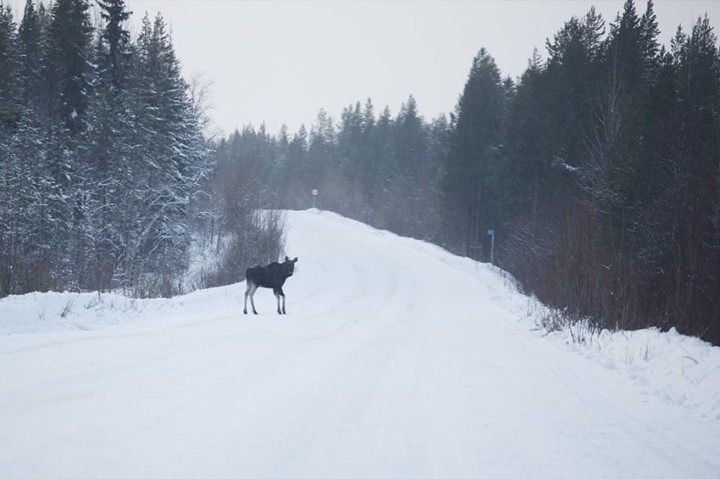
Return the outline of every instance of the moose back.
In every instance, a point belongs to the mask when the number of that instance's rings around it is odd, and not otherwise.
[[[284,263],[274,262],[266,266],[257,266],[251,267],[246,270],[246,287],[244,308],[243,312],[247,315],[247,301],[249,296],[253,313],[258,314],[255,307],[253,297],[258,287],[268,288],[272,288],[277,300],[277,310],[278,314],[286,314],[285,305],[285,295],[282,288],[287,278],[293,275],[296,261],[298,261],[297,257],[291,260],[286,255]]]

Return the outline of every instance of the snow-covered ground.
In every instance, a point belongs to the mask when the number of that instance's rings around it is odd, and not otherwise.
[[[543,308],[515,291],[510,280],[495,268],[451,255],[437,247],[374,229],[328,212],[288,212],[288,254],[299,257],[296,273],[286,284],[288,316],[277,316],[272,291],[261,289],[255,297],[260,316],[242,316],[243,284],[200,291],[170,300],[133,300],[106,294],[36,294],[0,299],[0,477],[5,478],[372,478],[470,478],[487,477],[584,478],[720,478],[720,349],[673,332],[601,333],[586,344],[572,343],[568,331],[547,335],[535,326]]]

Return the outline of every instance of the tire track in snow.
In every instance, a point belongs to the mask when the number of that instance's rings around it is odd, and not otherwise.
[[[360,318],[368,320],[394,300],[400,280],[396,271],[385,267],[384,258],[373,254],[373,249],[369,249],[365,238],[357,239],[353,237],[353,228],[348,228],[340,238],[336,229],[331,233],[323,229],[322,225],[326,221],[319,212],[315,218],[311,213],[303,213],[302,221],[292,221],[293,212],[289,212],[291,216],[288,249],[306,251],[306,261],[311,263],[305,267],[305,271],[310,270],[312,277],[320,280],[304,290],[302,296],[298,299],[296,312],[306,321],[314,321],[318,318],[333,317],[333,325],[330,331],[351,327]],[[292,281],[303,282],[302,272]],[[313,252],[322,251],[324,255],[316,256]],[[308,214],[317,221],[307,221]],[[377,271],[384,271],[383,275],[377,275]],[[286,289],[291,292],[292,284]]]

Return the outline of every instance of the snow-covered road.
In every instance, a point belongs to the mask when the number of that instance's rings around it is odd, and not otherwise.
[[[244,284],[192,293],[138,320],[111,327],[0,336],[0,478],[477,478],[481,477],[590,478],[720,478],[720,421],[647,395],[629,378],[547,340],[528,329],[524,300],[494,270],[417,241],[401,238],[323,211],[288,212],[288,254],[299,257],[296,274],[285,283],[288,316],[277,316],[272,291],[262,289],[255,295],[259,316],[242,316]]]

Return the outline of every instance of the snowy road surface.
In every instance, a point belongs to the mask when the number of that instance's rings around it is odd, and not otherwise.
[[[288,316],[276,316],[273,292],[261,289],[255,297],[260,316],[242,316],[243,284],[197,292],[173,301],[138,320],[100,329],[55,331],[0,335],[0,478],[496,478],[720,478],[720,420],[645,394],[628,378],[553,343],[528,328],[523,300],[490,268],[448,254],[435,247],[382,232],[324,211],[289,212],[288,254],[299,257],[296,274],[286,284]],[[83,307],[75,303],[76,315],[81,318]]]

